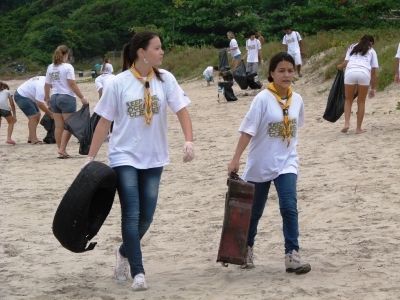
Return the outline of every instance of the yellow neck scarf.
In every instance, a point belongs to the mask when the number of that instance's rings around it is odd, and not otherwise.
[[[272,92],[281,108],[282,108],[283,114],[283,122],[284,126],[281,133],[284,141],[286,139],[288,142],[287,146],[289,146],[292,133],[292,127],[289,118],[289,108],[291,104],[292,98],[292,89],[290,86],[288,90],[286,102],[283,101],[284,98],[280,97],[274,83],[270,83],[267,85],[267,89],[271,92]]]
[[[150,125],[152,118],[153,114],[152,107],[152,100],[150,88],[150,81],[154,75],[154,71],[152,68],[149,74],[147,76],[146,80],[142,77],[135,67],[133,63],[130,69],[130,70],[135,77],[144,85],[144,113],[145,121],[147,125]]]

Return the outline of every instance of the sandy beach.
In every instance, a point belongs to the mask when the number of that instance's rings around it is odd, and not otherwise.
[[[144,265],[150,290],[136,293],[130,289],[131,281],[118,285],[113,279],[114,249],[120,242],[120,207],[117,195],[110,215],[93,241],[99,242],[94,250],[81,254],[75,254],[63,248],[53,235],[51,227],[55,211],[62,197],[85,161],[85,157],[78,154],[79,146],[76,139],[72,138],[67,151],[74,157],[66,160],[57,159],[56,145],[27,145],[27,119],[18,107],[14,136],[17,146],[5,145],[7,123],[3,119],[0,131],[0,299],[99,299],[103,300],[122,299],[355,299],[400,299],[400,233],[398,229],[400,225],[400,110],[395,109],[400,97],[400,86],[391,85],[372,99],[367,99],[364,127],[367,133],[355,135],[355,105],[348,134],[342,134],[343,116],[337,123],[329,123],[322,118],[332,81],[322,82],[320,73],[308,74],[306,65],[304,69],[305,76],[295,83],[294,89],[302,95],[305,103],[306,123],[301,129],[298,148],[300,159],[300,171],[298,183],[298,199],[301,254],[312,266],[312,272],[301,276],[285,273],[283,241],[276,191],[272,186],[265,214],[261,220],[254,250],[256,269],[242,270],[237,266],[222,267],[216,260],[223,219],[227,171],[227,164],[231,158],[239,135],[237,129],[253,98],[233,85],[239,100],[233,103],[217,102],[217,84],[207,87],[205,81],[199,80],[181,83],[183,88],[192,101],[190,108],[195,136],[195,161],[186,164],[182,162],[183,136],[177,119],[174,114],[169,115],[169,140],[171,163],[165,168],[162,178],[158,206],[152,226],[143,240]],[[98,99],[93,81],[78,84],[93,108]],[[103,144],[97,160],[107,162],[107,145]],[[22,80],[7,81],[14,92]],[[41,139],[45,136],[45,130],[39,124],[38,135]],[[243,156],[241,172],[246,161]]]

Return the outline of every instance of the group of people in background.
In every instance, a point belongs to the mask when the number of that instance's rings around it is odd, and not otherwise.
[[[73,66],[69,63],[70,55],[70,49],[64,45],[60,45],[55,50],[53,54],[52,64],[48,66],[46,76],[35,76],[27,80],[17,88],[13,95],[9,89],[9,86],[5,83],[1,82],[0,87],[0,122],[2,117],[6,118],[8,125],[6,144],[16,145],[15,141],[11,137],[16,119],[15,103],[19,107],[28,120],[28,132],[27,143],[35,145],[44,143],[37,135],[37,127],[41,118],[40,110],[54,120],[55,128],[54,136],[57,146],[58,158],[64,159],[70,157],[66,150],[71,134],[69,131],[64,129],[64,121],[77,110],[76,97],[78,97],[83,105],[88,105],[88,100],[85,98],[75,80],[75,71]],[[108,58],[105,58],[100,70],[101,75],[96,78],[95,84],[100,99],[104,87],[113,76],[113,67]]]
[[[155,33],[146,31],[135,34],[123,50],[123,70],[119,75],[113,75],[113,67],[107,59],[102,66],[102,73],[95,82],[100,99],[94,110],[100,117],[93,137],[86,164],[90,164],[94,160],[113,123],[113,132],[108,143],[108,159],[117,176],[117,189],[121,205],[121,225],[122,243],[115,248],[114,278],[119,281],[133,279],[132,286],[135,291],[148,289],[141,249],[141,240],[151,225],[157,204],[159,187],[163,169],[169,162],[167,135],[167,108],[176,114],[183,133],[183,162],[189,162],[194,159],[194,150],[192,124],[188,108],[190,101],[171,72],[160,68],[164,54],[160,37]],[[287,27],[282,43],[287,50],[273,55],[269,62],[267,86],[256,95],[238,130],[240,134],[232,159],[228,163],[227,170],[228,174],[239,172],[241,156],[249,145],[243,179],[256,185],[247,244],[248,248],[246,262],[241,268],[254,268],[253,252],[259,221],[263,214],[272,181],[277,191],[283,226],[284,246],[284,264],[287,272],[302,274],[311,271],[311,265],[303,260],[300,255],[297,201],[297,184],[298,162],[297,149],[298,130],[304,123],[304,103],[302,97],[294,91],[292,85],[296,72],[301,77],[302,40],[299,33]],[[40,118],[40,110],[54,119],[56,128],[55,133],[58,158],[68,158],[67,147],[71,134],[64,129],[64,122],[76,109],[78,96],[83,106],[89,103],[76,83],[74,68],[68,61],[70,50],[62,44],[55,50],[52,63],[47,68],[46,76],[38,76],[30,79],[17,88],[14,97],[16,103],[28,119],[28,141],[32,144],[40,143],[35,131]],[[366,35],[348,48],[344,62],[337,68],[345,68],[345,125],[341,132],[348,132],[351,107],[355,91],[358,93],[357,133],[363,133],[362,124],[367,93],[373,98],[377,85],[376,71],[379,66],[372,36]],[[15,144],[11,137],[16,114],[14,101],[7,84],[0,82],[0,115],[8,121],[7,144]],[[258,73],[258,65],[262,62],[261,49],[264,40],[260,33],[252,32],[246,42],[247,67]],[[240,49],[232,31],[226,33],[230,41],[229,49],[235,66],[242,60]],[[396,57],[395,81],[400,83],[399,73],[400,63],[400,43]],[[208,83],[213,81],[215,67],[208,67],[203,73]]]

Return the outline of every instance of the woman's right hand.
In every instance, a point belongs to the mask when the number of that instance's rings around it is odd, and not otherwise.
[[[88,105],[89,104],[88,100],[84,97],[82,98],[81,99],[82,105]]]
[[[239,170],[240,165],[240,161],[235,159],[232,159],[230,163],[228,165],[228,175],[229,177],[232,172],[234,173],[237,173]]]

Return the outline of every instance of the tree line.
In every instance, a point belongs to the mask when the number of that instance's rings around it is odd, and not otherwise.
[[[83,59],[98,57],[111,50],[120,50],[134,32],[149,28],[161,34],[165,48],[170,48],[177,45],[221,47],[226,41],[226,32],[230,30],[236,33],[239,41],[243,40],[249,31],[256,30],[261,31],[268,41],[281,39],[283,27],[291,25],[305,36],[332,29],[354,29],[399,26],[400,1],[395,0],[238,0],[88,0],[83,2],[79,0],[2,0],[0,4],[0,58],[1,65],[17,59],[41,65],[48,64],[55,46],[65,44],[72,48],[76,58]]]

